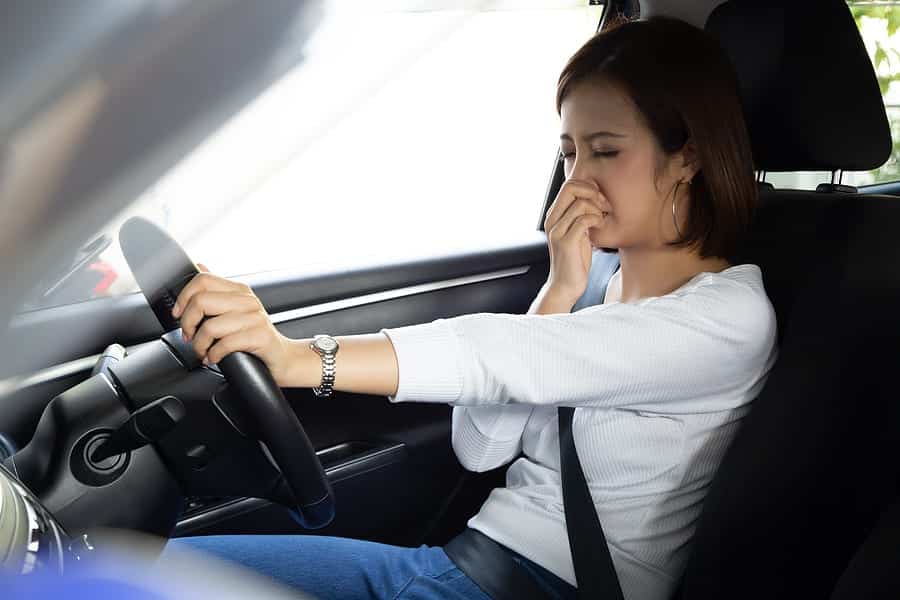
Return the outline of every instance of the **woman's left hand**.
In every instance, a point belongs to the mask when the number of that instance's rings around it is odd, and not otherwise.
[[[217,363],[230,353],[239,351],[250,352],[264,361],[277,383],[283,387],[291,360],[290,356],[291,340],[276,330],[260,300],[246,284],[236,282],[211,274],[203,264],[197,266],[202,272],[193,277],[178,296],[172,315],[180,320],[184,337],[193,347],[205,364]]]

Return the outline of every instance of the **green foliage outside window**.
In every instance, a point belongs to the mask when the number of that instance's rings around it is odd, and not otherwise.
[[[875,182],[883,182],[900,180],[900,84],[892,85],[900,79],[900,54],[897,49],[898,40],[894,40],[894,35],[900,28],[900,5],[856,5],[850,4],[851,12],[862,35],[875,71],[882,94],[886,102],[886,110],[892,132],[893,146],[890,158],[878,169],[871,172]],[[866,36],[869,31],[886,31],[886,36]]]

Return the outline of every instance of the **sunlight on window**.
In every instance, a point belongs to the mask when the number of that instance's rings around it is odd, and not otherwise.
[[[448,251],[480,249],[533,237],[558,142],[559,124],[554,103],[557,78],[568,57],[597,29],[603,8],[582,2],[455,2],[453,8],[440,8],[441,3],[382,3],[334,2],[307,47],[305,61],[257,98],[111,223],[108,232],[136,213],[158,222],[183,244],[194,259],[227,276],[278,269],[341,268],[381,260],[405,260]],[[111,294],[137,290],[115,243],[103,256],[120,274]]]

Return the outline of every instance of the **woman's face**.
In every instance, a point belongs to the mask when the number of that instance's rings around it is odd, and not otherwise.
[[[565,178],[594,182],[601,192],[601,210],[607,213],[603,225],[588,229],[593,247],[620,248],[660,248],[666,242],[677,238],[672,216],[672,190],[678,180],[691,180],[695,170],[684,167],[682,152],[666,158],[652,133],[644,124],[636,108],[626,93],[616,85],[602,81],[588,80],[575,83],[561,104],[561,150],[564,155]],[[681,231],[685,231],[688,199],[687,185],[679,185],[676,210]],[[658,161],[663,161],[658,181],[654,178]]]

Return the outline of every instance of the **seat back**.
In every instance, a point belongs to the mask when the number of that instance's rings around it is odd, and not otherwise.
[[[832,593],[831,600],[880,600],[886,598],[900,598],[900,554],[897,550],[897,543],[900,538],[900,497],[884,513],[863,544],[857,551]]]
[[[827,598],[864,540],[899,492],[900,463],[893,454],[900,446],[900,392],[894,378],[900,367],[900,198],[883,196],[764,189],[749,236],[732,262],[758,264],[778,318],[779,359],[727,452],[705,499],[679,596],[691,600],[711,598]],[[781,3],[733,1],[720,5],[710,16],[706,29],[717,35],[736,66],[753,144],[755,168],[762,170],[872,169],[883,163],[890,153],[890,134],[874,72],[846,4],[841,0]],[[839,86],[834,84],[832,61],[840,63]]]
[[[858,548],[899,490],[900,470],[894,453],[900,446],[900,397],[893,376],[900,365],[900,248],[894,231],[900,230],[900,202],[897,198],[775,192],[763,195],[755,229],[738,261],[760,264],[767,292],[774,303],[779,322],[779,359],[726,454],[706,496],[684,581],[684,598],[826,598]]]

